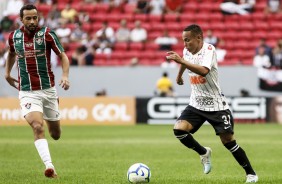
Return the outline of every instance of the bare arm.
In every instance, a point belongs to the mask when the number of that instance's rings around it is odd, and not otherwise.
[[[178,63],[182,65],[181,66],[180,71],[181,69],[181,68],[185,68],[186,68],[195,73],[202,76],[206,76],[209,72],[209,69],[203,66],[191,63],[187,61],[180,57],[177,53],[173,51],[168,51],[170,52],[166,52],[170,55],[166,57],[168,58],[166,59],[173,60]],[[184,71],[183,69],[182,70]]]
[[[9,49],[8,53],[7,62],[6,61],[5,72],[5,78],[10,85],[17,89],[18,88],[16,83],[18,83],[18,80],[17,80],[10,75],[11,71],[16,59],[16,54],[15,52],[11,52]]]
[[[68,80],[69,74],[69,60],[65,53],[66,52],[62,52],[62,53],[58,55],[61,61],[62,65],[62,77],[60,81],[60,84],[59,84],[64,90],[68,90],[70,86],[69,79]]]

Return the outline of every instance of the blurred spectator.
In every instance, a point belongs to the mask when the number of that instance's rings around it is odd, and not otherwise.
[[[264,47],[265,54],[269,56],[271,64],[273,62],[273,58],[272,49],[269,45],[267,45],[265,38],[261,38],[258,46],[256,47],[255,52],[256,56],[259,52],[259,48],[262,47]]]
[[[62,23],[55,31],[60,40],[63,45],[63,46],[67,44],[67,42],[68,44],[70,40],[71,30],[65,23]]]
[[[282,68],[282,39],[279,39],[276,46],[273,49],[273,66],[274,66],[280,69]]]
[[[248,14],[252,12],[254,7],[256,3],[256,1],[254,0],[225,0],[220,4],[220,8],[223,14],[237,14],[244,15]]]
[[[140,65],[139,64],[139,58],[138,57],[134,57],[132,58],[131,58],[130,62],[130,66],[133,67]]]
[[[170,14],[168,13],[176,14],[180,14],[182,11],[183,4],[183,0],[165,0],[165,13]]]
[[[150,3],[150,14],[155,15],[162,15],[164,13],[165,9],[165,0],[151,0]]]
[[[258,54],[254,56],[256,57],[253,58],[253,65],[258,68],[267,68],[271,67],[271,64],[269,56],[265,53],[265,48],[262,46],[258,48]]]
[[[150,12],[149,0],[138,0],[136,4],[136,7],[134,12],[138,14],[146,14]]]
[[[4,16],[1,21],[0,23],[0,27],[1,27],[3,32],[10,32],[12,30],[13,26],[13,20],[8,17],[9,16]]]
[[[217,44],[218,40],[218,38],[214,35],[213,34],[212,30],[207,30],[206,35],[204,38],[204,42],[206,42],[215,46]]]
[[[110,10],[108,11],[113,12],[122,12],[125,5],[126,5],[127,1],[128,0],[109,0],[109,6],[110,8],[109,7]]]
[[[178,44],[177,43],[178,41],[176,37],[173,37],[169,35],[168,30],[164,30],[163,33],[164,34],[160,36],[155,39],[155,43],[159,45],[159,50],[172,50],[172,45]]]
[[[109,41],[110,39],[110,42],[114,43],[115,40],[114,29],[108,25],[108,21],[107,23],[106,21],[102,23],[102,28],[100,29],[96,32],[96,36],[99,37],[103,35],[101,34],[105,34],[106,37]]]
[[[61,15],[62,18],[65,23],[74,23],[77,16],[77,11],[73,8],[71,8],[70,4],[66,4],[65,8],[62,10]]]
[[[123,18],[120,22],[120,26],[117,30],[115,34],[116,40],[118,42],[128,42],[130,39],[130,31],[128,27],[127,26],[127,21],[124,19]]]
[[[96,96],[107,96],[107,93],[105,89],[100,90],[102,91],[97,91],[95,95]]]
[[[14,15],[18,15],[20,11],[20,10],[24,4],[24,1],[22,0],[9,0],[7,4],[7,8],[6,9],[3,13],[2,15],[5,16]]]
[[[161,75],[163,76],[159,79],[158,80],[156,86],[157,90],[156,92],[158,96],[164,97],[173,96],[173,86],[172,81],[168,78],[168,74],[169,73],[165,72]]]
[[[106,36],[106,32],[102,32],[102,35],[98,36],[96,41],[98,42],[95,43],[96,49],[96,53],[98,53],[111,54],[112,52],[113,42],[111,42],[111,40]]]
[[[135,27],[131,30],[130,35],[130,40],[133,42],[145,42],[147,39],[147,33],[146,29],[145,29],[141,26],[141,22],[138,20],[136,21],[135,22]]]
[[[218,40],[218,41],[215,45],[217,60],[219,62],[223,62],[225,59],[225,57],[227,53],[228,52],[224,49],[222,47],[223,44],[220,42],[224,42],[222,40]]]
[[[264,9],[265,14],[276,13],[281,13],[282,11],[282,7],[281,0],[267,0],[265,10]]]
[[[75,65],[80,66],[88,65],[88,66],[93,64],[93,62],[94,56],[90,53],[87,52],[87,48],[85,46],[82,46],[78,47],[72,55],[71,61],[71,65]]]
[[[75,29],[71,32],[70,39],[71,41],[76,42],[81,42],[86,39],[87,39],[87,33],[82,30],[81,25],[80,23],[77,23]]]
[[[243,97],[250,97],[250,95],[249,91],[245,89],[241,89],[240,92],[240,96]]]

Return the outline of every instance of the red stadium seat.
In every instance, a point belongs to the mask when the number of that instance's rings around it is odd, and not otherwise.
[[[142,22],[147,22],[148,18],[148,15],[146,14],[135,14],[134,17],[135,20],[140,20]]]
[[[163,16],[161,15],[149,15],[148,17],[148,21],[152,24],[161,22],[163,20]]]
[[[177,14],[165,14],[163,17],[164,22],[177,22],[179,19],[179,15]]]
[[[100,13],[104,13],[105,14],[109,12],[110,11],[110,7],[109,3],[96,3],[94,7],[95,7],[94,10],[94,12]]]
[[[114,46],[114,51],[127,51],[128,49],[128,43],[126,42],[116,42]]]
[[[144,45],[145,48],[143,48],[147,51],[145,52],[150,51],[157,51],[159,48],[159,44],[158,46],[155,42],[154,44],[154,41],[150,42],[149,42]]]
[[[144,43],[138,42],[131,42],[129,45],[129,50],[138,51],[144,50]]]

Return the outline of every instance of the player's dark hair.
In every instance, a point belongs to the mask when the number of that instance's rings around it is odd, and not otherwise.
[[[23,11],[26,10],[31,10],[36,9],[37,10],[36,6],[35,6],[31,4],[27,4],[23,6],[20,10],[20,17],[23,18]]]
[[[196,24],[192,24],[188,26],[182,31],[189,31],[195,36],[199,34],[203,37],[203,32],[200,26]]]

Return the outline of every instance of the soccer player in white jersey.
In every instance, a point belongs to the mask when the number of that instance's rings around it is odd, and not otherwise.
[[[167,58],[169,60],[173,60],[181,65],[176,80],[179,85],[183,85],[184,82],[182,76],[185,70],[187,69],[189,76],[192,91],[189,104],[182,113],[175,124],[174,129],[174,133],[183,145],[197,152],[200,156],[203,166],[205,175],[211,171],[211,148],[202,146],[195,140],[191,134],[195,133],[203,124],[207,120],[213,127],[216,133],[220,138],[224,146],[231,152],[238,163],[242,166],[246,173],[246,183],[257,182],[259,178],[253,169],[245,152],[236,142],[233,129],[234,125],[233,118],[226,100],[220,88],[218,81],[218,71],[215,47],[207,43],[203,42],[203,33],[199,25],[192,24],[184,29],[182,36],[184,43],[183,57],[181,58],[175,51],[169,51]]]
[[[61,87],[65,90],[68,90],[70,86],[68,77],[69,73],[69,61],[59,40],[54,31],[46,27],[38,27],[39,15],[37,9],[34,5],[28,4],[22,7],[20,11],[20,18],[23,25],[22,27],[10,33],[9,38],[9,51],[6,66],[6,72],[5,77],[8,83],[19,90],[19,96],[22,114],[33,130],[35,146],[46,168],[44,173],[46,177],[52,178],[56,178],[57,176],[54,166],[52,162],[47,140],[45,137],[44,128],[44,119],[47,125],[50,135],[54,140],[58,140],[61,134],[60,123],[60,117],[59,106],[56,88],[55,87],[55,77],[52,70],[51,63],[51,49],[57,54],[61,61],[62,65],[62,76],[60,82]],[[18,80],[11,76],[11,70],[16,60],[17,60],[18,70]]]

